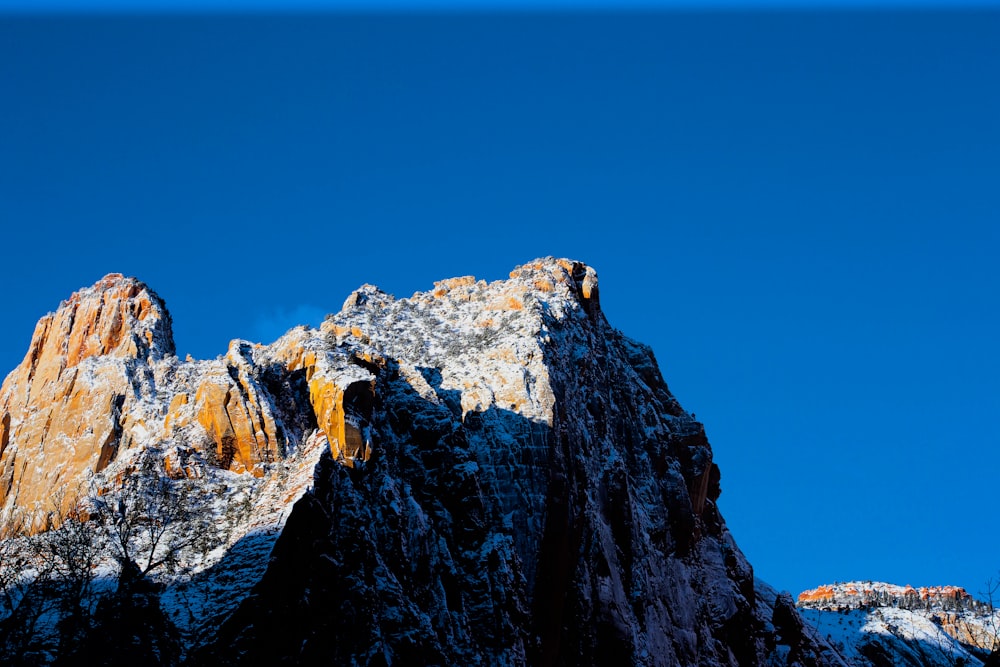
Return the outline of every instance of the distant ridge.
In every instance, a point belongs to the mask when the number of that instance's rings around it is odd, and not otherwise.
[[[799,593],[798,606],[822,609],[841,608],[851,609],[884,606],[892,606],[911,609],[919,607],[930,609],[979,609],[987,607],[986,603],[977,600],[967,593],[964,588],[949,585],[924,587],[903,586],[881,582],[865,581],[855,581],[822,586]]]
[[[962,587],[950,586],[912,587],[872,581],[854,581],[820,586],[800,593],[797,604],[801,615],[855,667],[886,667],[904,665],[915,667],[971,667],[996,664],[1000,647],[1000,614],[988,603],[972,597]]]

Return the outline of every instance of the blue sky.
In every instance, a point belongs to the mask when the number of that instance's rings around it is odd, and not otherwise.
[[[611,11],[696,9],[751,10],[875,9],[996,8],[1000,0],[840,0],[617,0],[613,2],[609,0],[0,0],[0,11],[37,14],[51,12],[80,14],[103,13],[189,13],[222,12],[226,13],[287,12],[391,11],[470,11],[475,12],[505,10]]]
[[[997,507],[1000,305],[996,267],[1000,238],[1000,10],[876,11],[623,11],[253,14],[125,15],[121,13],[24,15],[9,0],[0,4],[0,214],[3,220],[1,368],[12,369],[24,355],[35,321],[78,288],[113,270],[138,276],[164,296],[173,314],[179,354],[214,358],[233,337],[269,340],[299,321],[316,322],[365,281],[404,297],[444,277],[469,274],[492,280],[538,255],[568,256],[588,262],[600,272],[603,305],[612,324],[654,348],[671,389],[704,422],[723,473],[721,509],[760,577],[793,592],[828,581],[867,578],[919,585],[953,583],[978,591],[1000,571]]]

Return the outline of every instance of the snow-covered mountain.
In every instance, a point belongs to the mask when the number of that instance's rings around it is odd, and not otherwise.
[[[964,589],[952,586],[922,587],[903,586],[867,581],[826,585],[801,593],[797,601],[800,613],[829,643],[836,647],[848,662],[859,667],[898,665],[911,665],[915,667],[945,667],[982,665],[1000,645],[1000,613],[987,604],[972,597]]]
[[[225,355],[209,361],[176,358],[166,306],[152,290],[136,280],[113,274],[77,293],[38,323],[27,356],[0,387],[0,657],[2,664],[135,664],[768,665],[844,665],[826,641],[803,622],[791,600],[759,584],[719,513],[720,474],[703,428],[670,394],[650,349],[610,327],[601,310],[596,271],[580,262],[545,257],[516,268],[507,280],[488,283],[468,277],[440,281],[432,290],[401,300],[365,284],[316,330],[298,326],[270,345],[234,340]]]

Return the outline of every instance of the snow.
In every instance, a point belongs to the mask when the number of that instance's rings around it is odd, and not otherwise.
[[[141,426],[130,427],[131,443],[94,483],[112,487],[141,451],[159,456],[193,451],[190,476],[172,483],[188,487],[206,531],[200,547],[182,550],[176,571],[151,573],[164,588],[160,603],[191,649],[215,639],[221,621],[241,603],[250,615],[256,596],[247,597],[269,567],[281,567],[272,548],[298,504],[314,521],[331,523],[313,545],[312,563],[330,567],[344,581],[364,583],[359,622],[369,624],[382,656],[392,658],[392,642],[422,641],[458,664],[523,664],[535,643],[564,641],[558,634],[535,638],[529,619],[537,604],[548,604],[535,586],[553,586],[548,597],[564,596],[580,628],[572,639],[583,663],[596,658],[598,632],[611,627],[639,665],[700,664],[713,667],[767,658],[767,665],[790,664],[801,654],[826,655],[828,646],[810,634],[767,648],[777,595],[752,600],[753,574],[709,496],[693,507],[692,490],[711,473],[711,454],[701,425],[681,409],[662,382],[650,350],[612,330],[596,304],[582,295],[596,287],[596,273],[577,263],[549,258],[516,269],[506,281],[453,280],[408,299],[396,299],[368,285],[357,291],[317,330],[297,327],[266,347],[236,340],[219,360],[182,362],[171,356],[128,368],[136,396],[126,407]],[[207,463],[209,435],[195,417],[194,400],[176,408],[177,426],[164,424],[173,395],[191,395],[204,381],[237,377],[245,389],[272,369],[302,369],[306,353],[316,359],[305,371],[343,387],[359,380],[376,380],[378,406],[369,426],[377,457],[349,469],[326,455],[331,445],[316,428],[316,415],[282,413],[277,398],[261,388],[261,411],[281,426],[286,439],[279,461],[260,463],[261,478],[219,469]],[[292,572],[302,594],[318,605],[332,585],[308,572]],[[251,622],[240,634],[241,641],[275,641]],[[733,636],[733,625],[756,634],[750,642]],[[294,407],[308,412],[308,396]],[[244,647],[225,647],[240,656]]]
[[[833,644],[853,664],[863,667],[870,664],[872,655],[885,655],[931,667],[960,664],[979,665],[992,648],[1000,625],[1000,613],[964,595],[964,591],[951,587],[920,588],[868,581],[836,584],[805,592],[799,606],[802,617]]]

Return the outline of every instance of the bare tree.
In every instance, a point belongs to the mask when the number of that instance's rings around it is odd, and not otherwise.
[[[46,612],[56,607],[51,595],[50,572],[45,568],[40,568],[34,545],[30,543],[26,527],[28,523],[22,513],[8,517],[4,524],[4,529],[0,539],[0,664],[30,663],[34,652],[31,647],[37,642],[39,621]]]
[[[998,611],[993,604],[1000,595],[1000,580],[989,579],[986,583],[986,590],[985,595],[987,606],[985,612],[986,620],[983,624],[985,636],[979,647],[988,652],[987,657],[984,662],[985,667],[1000,667],[1000,622],[998,622]]]
[[[42,569],[48,568],[55,586],[59,592],[62,605],[67,614],[86,614],[89,599],[92,595],[96,569],[100,563],[106,546],[105,537],[99,526],[93,521],[85,500],[76,497],[64,502],[65,492],[57,492],[53,498],[55,508],[47,517],[47,530],[32,542],[42,558],[40,565]]]
[[[171,480],[163,472],[155,457],[146,454],[140,461],[136,470],[126,477],[120,486],[95,499],[95,506],[102,523],[107,529],[112,553],[119,567],[119,585],[124,591],[145,580],[150,573],[160,568],[172,573],[178,568],[182,552],[200,541],[205,533],[203,522],[194,509],[193,493],[185,480]]]
[[[57,611],[58,650],[60,654],[70,654],[89,631],[92,613],[97,601],[94,588],[96,573],[106,547],[104,532],[92,518],[85,501],[76,496],[68,497],[64,489],[52,496],[53,509],[44,516],[44,532],[18,541],[16,555],[24,569],[10,600],[17,603],[16,614],[7,620],[24,625],[5,640],[6,646],[25,646],[40,641],[35,634],[35,625],[43,614],[50,609]]]
[[[995,608],[994,603],[1000,595],[1000,580],[989,579],[986,583],[985,591],[979,593],[984,602],[974,600],[958,604],[955,616],[956,639],[967,647],[980,659],[984,661],[985,667],[1000,667],[1000,611]]]
[[[154,572],[177,572],[194,553],[203,554],[217,544],[217,531],[198,510],[198,496],[189,480],[169,480],[155,451],[142,453],[133,468],[111,487],[93,488],[86,498],[70,497],[64,492],[53,494],[53,509],[42,516],[6,521],[4,534],[0,535],[0,664],[47,664],[53,657],[86,665],[113,648],[119,650],[135,637],[144,637],[144,645],[128,654],[141,663],[155,653],[162,664],[179,661],[177,632],[159,606],[159,588],[148,576]],[[118,591],[102,591],[96,585],[101,565],[118,564]]]
[[[16,611],[24,595],[25,583],[31,579],[26,574],[31,565],[27,550],[23,514],[14,514],[3,523],[3,529],[0,533],[0,619],[12,616]]]

